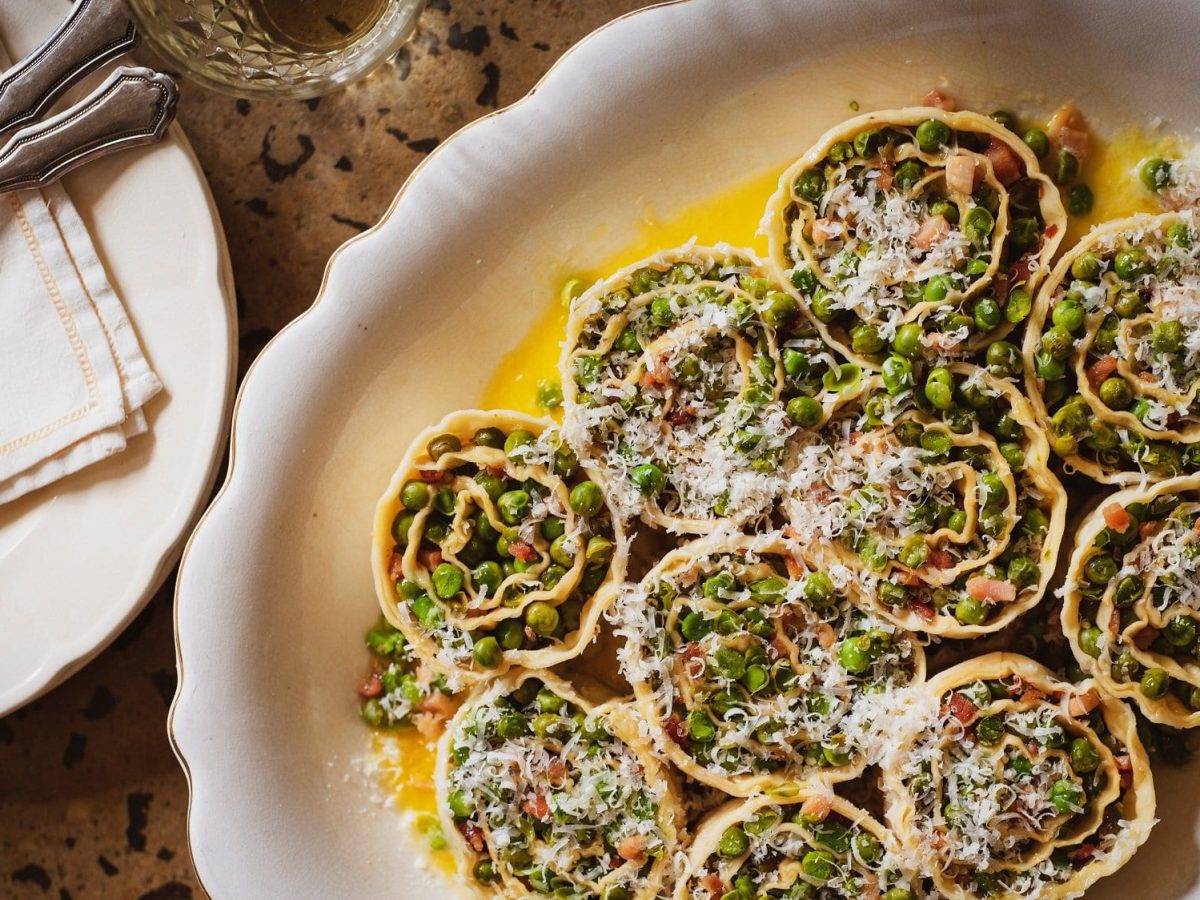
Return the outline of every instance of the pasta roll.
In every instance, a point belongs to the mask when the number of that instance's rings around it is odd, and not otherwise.
[[[1194,210],[1123,219],[1094,229],[1059,261],[1038,295],[1024,343],[1024,360],[1031,402],[1051,436],[1052,446],[1070,468],[1104,483],[1121,484],[1164,479],[1200,469],[1200,271],[1200,223]]]
[[[600,487],[560,440],[551,422],[511,412],[470,410],[452,414],[416,438],[377,507],[372,560],[377,590],[386,617],[403,632],[414,652],[455,684],[482,681],[515,666],[550,666],[580,654],[594,635],[599,618],[624,577],[628,546],[621,520],[612,514]]]
[[[437,798],[444,831],[470,887],[479,895],[520,898],[536,895],[653,900],[667,892],[685,818],[676,784],[642,738],[634,712],[617,700],[596,706],[579,696],[571,686],[549,672],[515,670],[493,682],[475,688],[451,723],[438,745]]]
[[[1048,466],[1048,447],[1028,404],[1012,384],[968,363],[957,363],[931,371],[923,386],[890,381],[887,374],[865,379],[857,389],[844,394],[829,418],[819,427],[794,434],[787,461],[791,483],[783,505],[790,523],[785,532],[803,557],[854,596],[860,605],[912,631],[966,638],[998,630],[1039,602],[1053,573],[1065,522],[1066,494]]]
[[[893,706],[903,703],[907,687],[923,678],[925,655],[912,636],[881,618],[853,606],[822,571],[801,565],[778,535],[760,537],[713,535],[672,551],[616,607],[617,634],[625,638],[621,662],[656,741],[669,760],[692,778],[736,796],[748,796],[782,782],[814,777],[837,781],[853,778],[878,757],[887,742]]]
[[[1148,758],[1139,740],[1132,710],[1088,681],[1078,686],[1060,682],[1040,664],[1016,654],[995,653],[959,664],[933,678],[926,687],[926,709],[915,717],[894,756],[883,765],[888,822],[923,871],[932,875],[936,889],[949,898],[999,897],[1052,898],[1077,896],[1098,879],[1119,869],[1146,839],[1154,823],[1155,794]]]
[[[920,874],[914,873],[890,832],[864,811],[820,785],[802,783],[787,786],[777,794],[763,794],[748,800],[732,802],[709,815],[699,826],[688,855],[688,868],[676,887],[675,900],[718,900],[732,896],[790,900],[794,898],[843,898],[873,897],[885,900],[913,900],[924,895]]]
[[[1062,624],[1079,664],[1111,694],[1132,700],[1151,721],[1179,728],[1200,726],[1200,646],[1196,639],[1200,611],[1200,474],[1162,481],[1148,488],[1128,488],[1105,501],[1081,524],[1066,580]]]
[[[797,302],[769,279],[763,266],[749,252],[727,248],[684,247],[633,265],[597,285],[573,302],[561,366],[564,400],[564,436],[578,455],[600,471],[617,512],[672,532],[703,535],[726,523],[738,527],[767,517],[783,483],[780,464],[785,438],[792,426],[789,411],[803,421],[818,420],[831,401],[841,367],[800,315]]]
[[[827,340],[859,365],[879,367],[889,345],[913,357],[967,356],[1002,338],[1029,315],[1032,293],[1061,240],[1066,220],[1057,189],[1040,171],[1035,157],[1018,136],[981,114],[919,107],[865,114],[834,127],[781,176],[778,190],[769,203],[766,220],[771,262]]]

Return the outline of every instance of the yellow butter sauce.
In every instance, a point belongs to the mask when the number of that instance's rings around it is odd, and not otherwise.
[[[1183,148],[1180,140],[1175,136],[1131,126],[1123,129],[1107,141],[1094,141],[1091,155],[1082,168],[1080,180],[1092,188],[1095,198],[1093,209],[1087,216],[1070,218],[1063,249],[1068,248],[1094,225],[1139,213],[1152,213],[1161,211],[1157,198],[1140,181],[1137,171],[1141,163],[1148,158],[1158,156],[1169,158],[1180,156]]]
[[[449,850],[435,850],[429,842],[427,829],[437,817],[437,795],[433,785],[433,776],[437,755],[437,742],[428,740],[411,727],[393,731],[377,731],[371,737],[371,757],[376,767],[375,776],[396,807],[414,816],[419,839],[429,848],[429,858],[435,867],[448,875],[453,875],[455,871],[454,857]]]
[[[762,173],[710,198],[691,204],[668,218],[659,219],[651,210],[637,224],[637,238],[632,244],[607,259],[599,260],[574,276],[589,285],[638,260],[685,243],[694,237],[701,244],[725,243],[754,250],[762,256],[766,253],[765,238],[756,234],[768,199],[775,189],[779,174],[786,166],[782,164],[776,169]],[[537,385],[542,379],[556,379],[559,352],[565,329],[567,314],[558,297],[547,298],[547,307],[529,333],[515,349],[505,356],[480,398],[480,408],[505,408],[538,415],[544,412],[536,404]]]

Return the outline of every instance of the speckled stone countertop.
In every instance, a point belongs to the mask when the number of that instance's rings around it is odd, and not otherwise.
[[[435,146],[467,122],[522,97],[568,47],[602,23],[644,4],[638,0],[431,0],[415,38],[390,67],[343,93],[308,102],[246,102],[186,88],[178,115],[207,173],[228,238],[239,293],[241,372],[275,333],[313,301],[331,251],[381,217],[405,177]],[[188,898],[202,895],[190,863],[186,834],[187,787],[167,741],[164,721],[176,685],[171,611],[173,576],[129,629],[81,673],[45,697],[0,722],[0,897],[93,897]]]

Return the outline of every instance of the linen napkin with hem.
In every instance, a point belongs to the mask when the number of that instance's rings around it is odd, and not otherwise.
[[[147,430],[141,407],[163,387],[146,360],[126,311],[110,284],[85,227],[62,186],[0,195],[0,505],[124,450],[128,439]],[[8,64],[0,47],[0,67]]]

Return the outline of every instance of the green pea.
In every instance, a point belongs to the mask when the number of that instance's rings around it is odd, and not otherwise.
[[[764,689],[770,681],[768,669],[764,666],[757,664],[747,666],[745,673],[741,678],[741,682],[750,693],[756,693]]]
[[[1188,224],[1184,222],[1177,222],[1169,227],[1167,231],[1167,238],[1171,245],[1189,249],[1193,241],[1193,235],[1192,230]]]
[[[977,329],[984,332],[990,331],[998,327],[1003,319],[1003,312],[995,300],[989,297],[983,297],[976,302],[973,311],[974,321]]]
[[[1085,575],[1092,584],[1105,585],[1116,576],[1118,569],[1117,561],[1111,556],[1104,554],[1097,554],[1090,557],[1085,565]]]
[[[1040,352],[1035,355],[1035,370],[1038,376],[1048,381],[1056,381],[1065,377],[1066,367],[1063,361],[1045,352]]]
[[[811,203],[819,202],[825,190],[826,182],[824,174],[818,169],[809,169],[799,175],[796,179],[794,184],[795,194]]]
[[[1121,377],[1110,377],[1101,383],[1099,390],[1100,399],[1111,409],[1126,409],[1132,401],[1132,391],[1127,381]]]
[[[954,445],[953,440],[948,434],[940,431],[924,431],[920,438],[920,446],[928,452],[936,456],[948,454]]]
[[[736,650],[728,647],[719,647],[714,653],[712,659],[712,665],[715,672],[722,677],[734,680],[740,679],[745,672],[746,666],[744,656]]]
[[[835,869],[835,857],[829,851],[821,850],[814,850],[809,852],[802,858],[801,867],[804,873],[817,882],[823,884],[831,878]]]
[[[603,506],[604,500],[603,493],[598,484],[589,480],[575,485],[571,490],[569,496],[569,506],[577,514],[583,516],[595,516]]]
[[[767,296],[768,303],[762,310],[762,319],[768,325],[774,328],[779,328],[785,325],[799,313],[799,306],[796,300],[791,296],[778,291],[771,291]]]
[[[454,817],[462,819],[472,816],[476,810],[476,806],[474,801],[466,790],[460,789],[456,789],[449,794],[448,801],[448,805]]]
[[[1052,320],[1054,325],[1062,328],[1072,334],[1077,332],[1082,328],[1085,318],[1085,312],[1081,302],[1069,294],[1056,305],[1052,312]]]
[[[915,136],[917,143],[923,151],[933,153],[948,142],[950,138],[950,129],[945,123],[936,119],[928,119],[918,125],[915,131]]]
[[[923,299],[928,302],[943,302],[951,291],[955,290],[956,286],[953,278],[945,274],[939,274],[932,277],[927,281],[923,293]]]
[[[1014,376],[1020,371],[1021,361],[1021,354],[1016,346],[1006,341],[996,341],[989,345],[986,354],[986,361],[989,368],[996,374],[1002,376]]]
[[[665,475],[659,467],[651,462],[636,466],[630,473],[631,480],[634,485],[643,496],[655,496],[665,488]]]
[[[614,543],[604,536],[594,535],[588,539],[585,551],[585,558],[588,563],[594,565],[607,565],[612,559],[614,552]]]
[[[1098,280],[1103,270],[1103,262],[1097,254],[1089,251],[1078,255],[1071,263],[1071,273],[1073,278],[1084,281],[1094,282]]]
[[[500,565],[493,560],[486,560],[478,565],[471,573],[471,580],[477,591],[485,590],[489,596],[495,596],[503,577]]]
[[[803,592],[806,600],[817,609],[828,605],[834,589],[833,583],[829,576],[821,572],[810,572],[805,577],[803,583]]]
[[[804,378],[810,371],[810,358],[804,353],[791,348],[785,348],[781,355],[784,368],[786,373],[790,378],[797,379]]]
[[[534,435],[529,431],[525,429],[516,429],[509,434],[504,443],[504,449],[507,456],[512,457],[522,448],[532,445],[536,440]]]
[[[532,499],[526,490],[513,490],[502,494],[496,502],[498,511],[502,520],[510,525],[515,525],[521,522],[530,511],[532,507]]]
[[[967,513],[963,510],[956,510],[948,517],[946,527],[955,532],[961,533],[966,528],[967,522]]]
[[[897,330],[893,342],[893,348],[898,355],[911,359],[921,356],[923,349],[922,340],[924,333],[921,325],[914,322],[902,324]]]
[[[1146,670],[1140,681],[1139,689],[1142,694],[1149,699],[1159,699],[1165,696],[1170,685],[1170,679],[1168,673],[1162,668],[1153,667]]]
[[[1019,555],[1010,560],[1007,569],[1007,580],[1020,589],[1036,584],[1041,578],[1040,568],[1029,556]]]
[[[689,738],[698,743],[710,743],[716,738],[716,729],[711,719],[703,711],[693,710],[687,716],[687,725]]]
[[[749,590],[752,596],[760,602],[775,605],[783,602],[788,583],[783,579],[777,576],[769,576],[750,583]]]
[[[988,716],[980,719],[976,725],[976,736],[979,741],[986,746],[991,746],[997,743],[1005,733],[1005,728],[1001,719],[993,716]]]
[[[844,639],[838,646],[838,659],[844,669],[851,674],[861,674],[867,671],[872,664],[870,641],[864,635]]]
[[[500,449],[503,446],[505,438],[504,434],[499,428],[491,427],[486,427],[477,430],[474,435],[472,441],[476,446]]]
[[[1100,641],[1102,635],[1100,629],[1094,626],[1082,628],[1079,634],[1078,640],[1080,648],[1084,653],[1093,658],[1098,658],[1101,650]]]
[[[431,576],[432,583],[437,596],[443,599],[449,599],[455,596],[462,590],[464,583],[464,577],[462,572],[452,564],[443,562],[434,569]]]
[[[415,514],[411,512],[403,510],[394,517],[391,528],[391,533],[397,545],[401,547],[406,547],[409,543],[411,530],[415,522]]]
[[[980,205],[970,209],[966,216],[963,227],[963,231],[970,241],[977,244],[981,244],[987,241],[995,226],[995,220],[993,215]]]
[[[854,352],[865,355],[872,355],[879,352],[885,348],[886,342],[880,335],[877,327],[870,323],[860,321],[850,329],[851,347]]]
[[[615,884],[606,885],[600,896],[600,900],[631,900],[632,895],[629,889]]]
[[[1152,331],[1152,346],[1154,350],[1165,353],[1176,352],[1182,347],[1184,339],[1184,332],[1182,324],[1175,320],[1163,320],[1155,324]]]
[[[703,614],[696,611],[691,611],[683,618],[680,625],[681,634],[689,641],[695,642],[707,635],[710,631],[710,624]]]
[[[1010,292],[1005,309],[1005,318],[1009,323],[1018,324],[1028,318],[1032,308],[1032,295],[1024,287],[1017,287]]]
[[[1009,229],[1009,243],[1014,253],[1020,254],[1032,248],[1038,243],[1040,236],[1040,226],[1036,219],[1029,217],[1020,217],[1012,220]]]
[[[709,599],[720,600],[735,590],[736,586],[736,580],[730,572],[719,572],[705,579],[702,586],[703,595]]]
[[[877,130],[873,129],[858,133],[853,140],[854,151],[861,157],[867,157],[884,144],[884,136]]]
[[[816,425],[820,420],[823,414],[822,405],[814,398],[806,396],[797,396],[788,401],[786,408],[786,413],[790,421],[800,427],[811,427]]]
[[[932,201],[929,205],[929,212],[931,216],[940,216],[951,224],[956,224],[959,218],[959,211],[957,206],[953,203],[945,199],[939,198]]]
[[[1139,279],[1151,271],[1151,264],[1147,253],[1143,247],[1131,247],[1117,252],[1113,260],[1113,268],[1116,274],[1124,281],[1131,282]]]
[[[1029,148],[1039,160],[1045,157],[1050,148],[1050,142],[1045,132],[1040,129],[1032,128],[1024,132],[1022,139]]]
[[[1078,174],[1079,166],[1079,162],[1077,157],[1069,151],[1064,150],[1060,152],[1054,176],[1055,182],[1060,185],[1065,185],[1073,181]]]
[[[924,387],[924,393],[926,398],[937,410],[948,410],[953,404],[953,377],[948,369],[939,367],[930,372]]]
[[[620,352],[629,353],[638,353],[641,349],[641,344],[634,330],[630,327],[625,327],[619,334],[613,344],[614,349]]]
[[[746,853],[749,847],[749,841],[745,830],[739,826],[731,826],[722,833],[718,843],[718,854],[724,859],[733,859],[741,856]]]
[[[1171,645],[1178,648],[1186,648],[1195,642],[1197,631],[1195,622],[1190,616],[1180,615],[1171,619],[1164,630],[1164,636]]]
[[[990,263],[985,259],[981,257],[972,257],[966,261],[963,271],[966,276],[975,279],[985,275],[990,267]]]
[[[506,650],[517,650],[521,648],[525,640],[524,627],[518,619],[507,619],[498,626],[496,632],[496,637],[500,647]]]
[[[969,596],[965,596],[959,599],[955,606],[954,615],[959,622],[965,625],[982,625],[988,619],[989,611],[986,604]]]
[[[926,172],[921,162],[915,159],[908,159],[898,165],[893,173],[893,182],[896,188],[901,191],[908,191],[920,181]]]
[[[368,725],[376,728],[381,726],[387,714],[381,702],[377,699],[372,698],[365,701],[360,708],[360,715],[363,721]]]
[[[499,876],[496,871],[494,862],[489,859],[481,859],[474,865],[473,874],[476,880],[482,883],[490,883],[496,881]]]
[[[907,539],[899,555],[899,561],[904,565],[910,568],[920,568],[926,561],[928,554],[928,546],[923,535],[917,534]]]
[[[885,360],[882,367],[882,379],[889,394],[895,396],[912,387],[914,383],[912,362],[900,355],[892,355]]]
[[[1159,157],[1154,157],[1144,161],[1139,169],[1139,176],[1141,181],[1150,191],[1157,192],[1170,185],[1171,181],[1171,163]]]
[[[460,439],[456,436],[452,434],[445,433],[437,436],[430,440],[426,448],[428,454],[431,459],[435,461],[439,459],[442,455],[460,451],[462,447]]]
[[[1080,216],[1087,215],[1092,211],[1094,204],[1094,195],[1092,189],[1084,184],[1077,184],[1069,190],[1067,206],[1070,214]]]
[[[1064,360],[1070,356],[1074,348],[1074,338],[1068,330],[1056,324],[1043,334],[1041,344],[1042,351],[1057,360]]]
[[[893,887],[883,893],[881,900],[915,900],[915,896],[911,889],[901,887]]]
[[[552,635],[560,623],[560,615],[557,609],[552,605],[543,601],[535,601],[525,610],[524,617],[526,625],[536,634],[544,637]]]
[[[485,669],[493,669],[499,666],[502,659],[502,651],[498,641],[495,637],[488,636],[476,641],[472,649],[472,655],[479,666]]]
[[[401,502],[406,509],[414,511],[422,509],[428,504],[430,495],[428,487],[425,483],[415,480],[410,480],[404,484],[400,496]]]
[[[1056,810],[1061,814],[1068,814],[1074,812],[1081,804],[1083,798],[1081,789],[1072,782],[1066,779],[1059,779],[1053,785],[1050,792],[1049,799]]]
[[[837,311],[837,297],[827,289],[822,287],[818,289],[811,300],[810,307],[812,314],[821,322],[828,323],[832,321]]]

